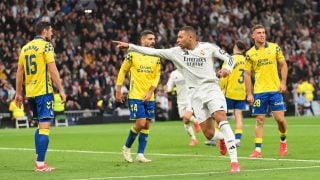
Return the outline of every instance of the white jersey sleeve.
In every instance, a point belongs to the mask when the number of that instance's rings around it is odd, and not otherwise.
[[[167,92],[171,92],[173,89],[173,88],[175,85],[173,73],[172,71],[169,77],[168,81],[166,85],[167,85]]]
[[[235,65],[235,62],[232,56],[231,56],[222,49],[217,46],[213,44],[212,44],[215,50],[214,49],[214,53],[213,56],[224,61],[226,65],[225,68],[230,72],[232,71]]]

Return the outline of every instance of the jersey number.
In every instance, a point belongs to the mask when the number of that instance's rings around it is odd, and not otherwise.
[[[253,104],[254,107],[260,107],[261,106],[261,102],[260,99],[256,99]]]
[[[238,79],[238,81],[240,84],[244,83],[244,71],[245,73],[244,69],[239,69],[239,70],[241,74],[240,75],[240,79]]]
[[[34,74],[38,73],[37,72],[37,65],[35,61],[33,61],[36,56],[35,54],[30,54],[32,55],[27,55],[25,56],[26,64],[26,71],[27,75]]]
[[[130,106],[132,114],[133,112],[133,117],[136,118],[136,114],[138,110],[138,105],[136,104],[131,104]]]
[[[131,104],[131,108],[130,106],[132,112],[137,112],[138,108],[137,109],[137,104]]]

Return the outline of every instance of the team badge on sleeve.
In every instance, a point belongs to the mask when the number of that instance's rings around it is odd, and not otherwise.
[[[131,53],[128,53],[125,58],[125,60],[132,61],[132,57]]]

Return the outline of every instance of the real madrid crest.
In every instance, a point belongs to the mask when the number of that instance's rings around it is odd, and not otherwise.
[[[200,50],[200,55],[203,56],[205,55],[205,51],[203,50],[204,49]]]

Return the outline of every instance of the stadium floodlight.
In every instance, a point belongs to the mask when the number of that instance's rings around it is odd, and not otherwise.
[[[84,12],[87,13],[92,13],[92,9],[85,9]]]

